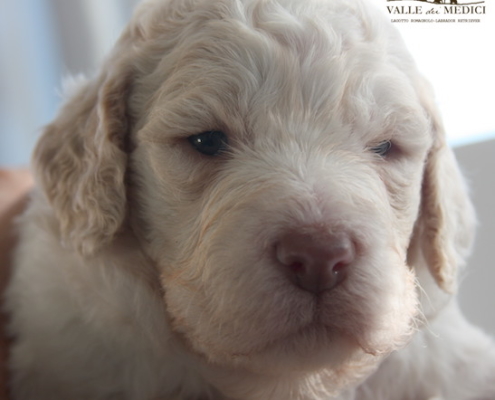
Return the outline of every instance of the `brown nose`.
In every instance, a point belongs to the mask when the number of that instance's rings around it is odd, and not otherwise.
[[[355,253],[353,243],[347,235],[325,235],[294,233],[287,233],[275,245],[276,257],[292,282],[303,290],[316,294],[333,289],[345,278],[347,269],[354,259]]]

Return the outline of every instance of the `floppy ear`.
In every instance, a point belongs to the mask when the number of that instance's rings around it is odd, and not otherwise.
[[[33,161],[36,179],[53,209],[60,226],[62,238],[83,254],[91,254],[104,245],[110,242],[121,226],[126,216],[126,195],[125,180],[130,127],[129,116],[140,112],[128,108],[131,87],[140,77],[152,74],[157,65],[179,37],[180,30],[174,22],[175,14],[170,17],[168,2],[150,2],[140,5],[102,68],[100,75],[80,88],[64,106],[55,121],[46,128],[34,152]],[[139,100],[134,102],[134,107],[144,106],[143,89]],[[149,85],[147,95],[151,95],[156,85]],[[186,7],[194,7],[187,2]]]
[[[434,140],[425,164],[423,178],[420,210],[408,252],[408,263],[416,268],[425,263],[431,274],[440,288],[449,293],[455,292],[457,285],[457,276],[458,268],[464,266],[466,258],[470,251],[474,237],[475,216],[473,207],[469,198],[467,188],[452,150],[447,146],[442,126],[435,108],[431,105],[430,110]]]
[[[106,66],[98,78],[85,84],[64,106],[55,121],[46,128],[34,152],[33,161],[36,178],[53,209],[60,226],[61,233],[64,241],[70,243],[83,254],[91,254],[100,246],[110,241],[121,225],[125,217],[126,203],[126,193],[124,183],[127,156],[125,149],[125,144],[128,127],[126,113],[126,99],[130,84],[131,74],[123,64],[113,62]]]

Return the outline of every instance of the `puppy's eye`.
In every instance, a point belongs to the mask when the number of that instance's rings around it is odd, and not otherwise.
[[[203,154],[210,156],[216,156],[226,149],[228,142],[228,138],[223,132],[219,131],[207,131],[199,134],[193,135],[188,137],[188,141],[190,142],[194,149]]]
[[[374,153],[382,157],[384,157],[388,155],[392,149],[392,142],[389,140],[382,142],[376,146],[372,147],[371,150]]]

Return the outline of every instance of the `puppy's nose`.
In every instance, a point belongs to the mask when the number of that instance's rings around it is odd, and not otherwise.
[[[287,233],[277,242],[275,247],[276,257],[291,281],[302,289],[316,294],[333,289],[344,280],[349,265],[355,259],[355,250],[352,242],[349,237],[344,234],[340,235],[323,235],[296,233]]]

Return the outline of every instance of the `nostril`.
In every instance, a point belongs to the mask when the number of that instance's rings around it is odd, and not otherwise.
[[[347,265],[347,263],[342,262],[338,262],[333,268],[333,272],[337,274],[343,271]]]
[[[300,274],[304,272],[304,266],[303,262],[299,261],[294,261],[296,262],[292,262],[289,266],[289,268],[292,272],[296,274]]]
[[[346,276],[346,271],[354,259],[354,248],[350,239],[345,235],[331,235],[290,233],[281,237],[275,246],[275,254],[278,261],[291,282],[302,289],[314,293],[318,293],[332,289],[342,282]]]
[[[344,262],[338,262],[332,269],[331,267],[330,273],[334,276],[327,281],[330,283],[331,288],[335,287],[336,286],[342,282],[345,278],[348,265],[348,263]]]
[[[340,262],[334,265],[336,266],[333,267],[333,271],[336,272],[338,272],[344,269],[347,264],[343,262]]]

